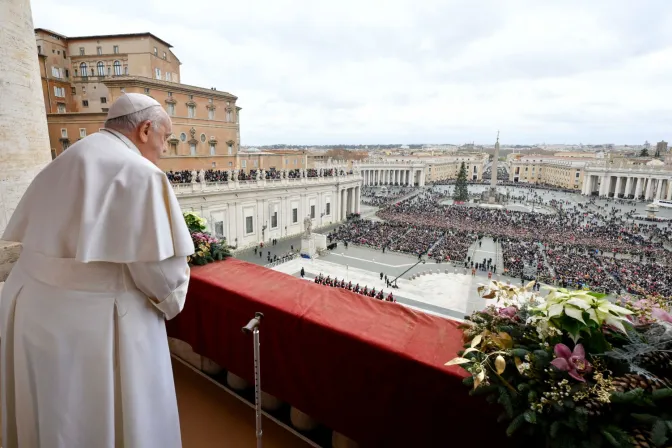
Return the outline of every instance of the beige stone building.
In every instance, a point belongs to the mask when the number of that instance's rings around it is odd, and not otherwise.
[[[584,169],[589,162],[596,160],[593,158],[583,156],[577,157],[573,157],[566,155],[545,156],[539,155],[530,155],[524,156],[516,153],[514,157],[508,158],[509,172],[509,182],[515,182],[541,184],[555,186],[570,189],[580,189],[583,184]]]
[[[35,32],[52,157],[56,156],[78,140],[102,128],[110,104],[125,93],[144,93],[159,101],[171,117],[173,125],[173,134],[159,164],[164,170],[237,169],[281,169],[308,168],[307,158],[303,153],[294,151],[281,152],[240,151],[240,108],[237,104],[238,97],[224,91],[193,86],[180,83],[180,62],[167,42],[150,33],[96,36],[69,37],[44,29],[36,29]]]

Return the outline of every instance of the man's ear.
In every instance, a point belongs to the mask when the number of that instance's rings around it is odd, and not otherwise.
[[[141,123],[138,130],[139,134],[139,138],[142,143],[146,143],[149,139],[149,133],[151,126],[152,122],[148,120]]]

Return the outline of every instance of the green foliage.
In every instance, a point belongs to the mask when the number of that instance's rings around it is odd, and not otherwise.
[[[194,246],[195,252],[192,256],[188,257],[188,262],[193,265],[204,265],[216,261],[220,261],[231,255],[225,239],[219,239],[214,237],[205,230],[206,221],[193,212],[188,212],[183,215],[189,229]]]
[[[450,361],[467,369],[473,375],[463,380],[474,396],[485,396],[487,402],[501,408],[500,421],[508,422],[507,435],[519,437],[529,446],[543,446],[551,448],[578,447],[630,447],[635,433],[646,436],[657,446],[667,446],[672,440],[672,389],[662,387],[663,382],[672,380],[672,369],[667,368],[666,375],[654,379],[629,370],[632,365],[609,354],[624,351],[629,344],[637,344],[638,353],[652,353],[641,348],[647,345],[662,346],[670,336],[669,332],[654,337],[653,326],[641,327],[631,325],[624,318],[628,311],[607,301],[603,295],[587,292],[578,293],[556,290],[554,307],[522,304],[513,305],[518,310],[514,317],[493,306],[472,314],[463,328],[469,341],[459,359]],[[571,349],[576,347],[575,338],[579,339],[585,350],[585,361],[590,363],[590,368],[581,370],[578,378],[550,364],[555,358],[554,347],[560,342]],[[519,292],[505,290],[506,297],[511,297]]]
[[[467,174],[465,164],[466,163],[462,162],[456,181],[453,196],[454,201],[464,202],[468,200]]]
[[[183,215],[188,228],[190,233],[191,234],[205,231],[207,222],[204,218],[202,218],[193,212],[185,212]]]
[[[649,155],[648,149],[647,148],[643,148],[640,153],[640,157],[648,157]]]

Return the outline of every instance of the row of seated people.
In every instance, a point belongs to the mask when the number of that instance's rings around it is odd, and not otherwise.
[[[208,169],[201,173],[191,170],[168,171],[165,173],[171,183],[184,183],[201,182],[201,178],[206,182],[227,182],[234,171]],[[273,168],[264,171],[263,178],[267,180],[277,180],[285,178],[296,179],[303,177],[313,178],[314,177],[319,177],[319,173],[317,169],[309,168],[304,173],[299,169],[280,171]],[[237,179],[241,181],[246,180],[258,180],[259,176],[256,169],[251,169],[247,173],[242,170],[237,170]],[[336,174],[336,168],[321,169],[323,177],[334,177]],[[346,171],[340,169],[338,175],[342,176],[346,175]],[[352,174],[351,170],[348,174]]]
[[[362,289],[359,284],[353,285],[351,281],[346,283],[345,279],[338,280],[337,278],[331,279],[330,275],[325,278],[321,272],[313,281],[317,284],[345,289],[358,293],[362,295],[378,299],[379,300],[384,300],[388,302],[396,302],[391,291],[386,297],[382,289],[377,292],[375,288],[370,289],[365,285]]]

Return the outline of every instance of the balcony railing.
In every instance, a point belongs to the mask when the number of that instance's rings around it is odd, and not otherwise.
[[[470,396],[462,381],[465,374],[459,367],[445,367],[444,363],[462,349],[462,333],[457,322],[406,308],[402,305],[375,300],[342,289],[330,288],[234,259],[193,269],[185,308],[179,316],[167,323],[173,352],[249,400],[254,377],[252,339],[240,330],[257,311],[265,314],[260,329],[262,405],[265,411],[299,430],[321,446],[354,447],[354,440],[362,446],[400,447],[481,446],[508,446],[504,428],[496,424],[496,408]],[[222,440],[222,446],[233,446]]]
[[[285,186],[332,184],[347,182],[352,182],[361,181],[362,176],[358,174],[350,174],[341,176],[321,177],[287,178],[283,179],[241,180],[230,180],[226,182],[212,182],[174,183],[172,184],[174,191],[177,196],[205,193],[214,193],[223,191],[240,190],[248,190],[268,188],[279,188]]]

